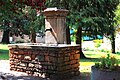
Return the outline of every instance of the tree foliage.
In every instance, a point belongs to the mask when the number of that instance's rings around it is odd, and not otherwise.
[[[65,8],[69,10],[70,11],[70,15],[68,17],[70,20],[68,24],[70,25],[68,26],[72,26],[75,25],[76,27],[80,26],[84,28],[85,29],[87,30],[85,31],[90,31],[90,35],[92,34],[94,35],[99,34],[103,35],[103,33],[107,33],[109,28],[110,28],[110,25],[113,26],[112,22],[114,22],[113,18],[115,17],[114,11],[119,2],[119,0],[99,0],[101,1],[97,0],[67,0],[69,1],[63,0],[48,0],[46,4],[47,4],[48,7],[54,7]]]
[[[0,3],[0,27],[1,25],[0,30],[1,28],[4,32],[5,33],[5,31],[9,30],[9,33],[6,34],[8,36],[10,32],[11,36],[13,34],[18,35],[22,35],[22,33],[30,33],[29,30],[30,32],[29,28],[32,27],[35,29],[39,29],[34,27],[42,26],[41,25],[40,23],[42,22],[43,24],[43,21],[40,21],[41,17],[40,17],[36,15],[38,14],[35,13],[37,9],[38,10],[40,11],[45,8],[44,6],[45,0],[1,0]],[[31,12],[32,10],[31,15],[26,15],[26,6],[27,6],[31,7],[29,11],[30,14],[30,10]],[[3,43],[10,43],[8,42],[9,36],[8,39],[4,38],[6,36],[3,36],[3,40],[1,40],[5,42]],[[9,24],[4,24],[7,22]],[[37,18],[35,17],[37,16]],[[34,19],[31,19],[32,18]],[[39,21],[38,19],[39,18]]]
[[[21,15],[22,13],[23,15],[22,10],[25,9],[25,6],[31,6],[32,9],[44,9],[45,5],[44,7],[44,3],[47,7],[52,7],[65,8],[69,10],[69,15],[67,17],[67,25],[75,28],[77,31],[78,32],[76,36],[78,42],[76,42],[81,44],[81,34],[82,36],[81,32],[83,28],[85,30],[87,34],[94,35],[109,35],[109,39],[111,39],[112,47],[113,48],[115,48],[115,46],[114,41],[115,43],[114,36],[115,38],[114,31],[114,25],[116,21],[114,18],[115,16],[114,10],[115,11],[118,4],[119,4],[119,0],[47,0],[45,4],[45,0],[1,0],[0,3],[0,16],[1,26],[4,25],[3,30],[12,28],[9,26],[4,27],[6,26],[4,24],[7,19],[7,22],[10,22],[16,18],[14,17],[19,17],[16,15]],[[33,20],[36,19],[31,16],[28,17],[27,15],[28,21],[27,19],[28,23],[27,25],[34,25],[35,20]],[[32,21],[30,18],[32,17],[33,18]],[[31,21],[33,22],[29,23],[30,19]],[[113,52],[115,52],[114,49],[113,50]],[[33,11],[32,14],[34,13]]]
[[[115,18],[114,18],[116,22],[115,25],[116,26],[119,26],[120,24],[120,2],[119,5],[118,5],[116,10],[115,11]],[[118,27],[116,27],[116,28],[117,28]]]
[[[76,42],[81,44],[81,38],[82,36],[81,31],[79,31],[79,29],[83,30],[84,29],[87,34],[90,35],[105,35],[109,36],[109,39],[111,39],[112,46],[114,46],[111,48],[114,48],[113,51],[114,53],[115,48],[114,35],[114,27],[115,21],[114,19],[115,15],[114,11],[115,11],[118,4],[119,4],[119,0],[66,0],[68,1],[64,0],[48,0],[47,3],[47,5],[53,7],[53,6],[55,7],[56,6],[60,8],[65,8],[69,10],[70,12],[67,18],[68,18],[68,20],[67,24],[71,27],[72,27],[78,31],[79,33],[76,33],[79,35],[76,35],[77,41],[78,41],[80,42]],[[77,40],[78,39],[80,40]]]
[[[2,43],[9,43],[9,33],[11,29],[11,27],[10,23],[12,23],[15,16],[16,18],[19,14],[20,9],[21,10],[22,5],[17,5],[17,7],[15,3],[14,5],[11,0],[1,0],[0,3],[0,29],[2,29],[4,31],[2,41]]]

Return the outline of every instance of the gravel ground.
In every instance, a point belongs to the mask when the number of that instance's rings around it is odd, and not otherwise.
[[[9,60],[0,60],[0,80],[49,80],[51,79],[47,79],[33,76],[29,76],[25,73],[22,72],[10,71]],[[71,79],[68,80],[81,80],[83,79],[79,79],[82,77],[78,76],[76,77],[75,77]]]

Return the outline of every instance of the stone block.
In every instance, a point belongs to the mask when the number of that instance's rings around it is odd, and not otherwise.
[[[27,55],[23,58],[26,60],[32,60],[30,56]]]
[[[25,59],[24,58],[24,56],[22,55],[18,55],[18,57],[17,58],[21,60]]]
[[[74,59],[80,59],[80,54],[75,54],[74,57]]]
[[[73,65],[78,62],[76,60],[72,60],[71,59],[70,64]]]
[[[55,63],[57,62],[57,58],[53,57],[50,56],[49,59],[50,62]]]

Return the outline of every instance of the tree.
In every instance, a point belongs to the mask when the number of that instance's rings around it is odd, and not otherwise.
[[[99,0],[92,1],[94,0],[91,0],[87,1],[81,1],[81,2],[83,5],[83,7],[79,7],[77,4],[76,9],[76,11],[78,6],[79,8],[78,7],[79,12],[75,14],[79,16],[76,16],[76,21],[79,21],[80,19],[80,23],[77,24],[80,26],[82,26],[82,28],[86,29],[86,32],[92,34],[90,35],[95,35],[99,34],[100,35],[104,35],[108,34],[107,37],[109,34],[109,39],[111,40],[112,50],[113,53],[115,53],[115,45],[114,30],[114,21],[115,23],[114,19],[115,15],[114,12],[119,2],[119,0],[108,0],[110,1],[106,0],[98,1]],[[82,6],[81,4],[80,6]],[[79,39],[81,39],[80,37]],[[79,35],[78,36],[79,38]]]
[[[111,40],[112,49],[112,53],[115,53],[115,27],[114,26],[116,25],[114,25],[116,22],[115,18],[114,20],[115,16],[115,13],[114,12],[116,9],[119,3],[119,0],[113,0],[107,1],[105,0],[105,4],[103,8],[104,8],[104,14],[103,15],[105,20],[104,21],[106,20],[106,24],[104,24],[108,26],[105,28],[104,29],[106,32],[109,39]],[[107,2],[107,3],[106,4],[106,2]],[[106,34],[105,33],[105,35],[106,35]],[[109,35],[110,36],[108,36],[108,35]]]
[[[23,27],[20,27],[21,24],[18,23],[19,22],[22,20],[19,20],[19,16],[20,16],[24,15],[23,11],[26,6],[31,6],[32,9],[37,9],[41,10],[44,9],[44,4],[45,0],[36,0],[38,1],[34,0],[1,0],[0,3],[0,15],[1,27],[4,32],[3,37],[3,38],[2,42],[5,43],[9,43],[9,32],[11,32],[11,30],[14,31],[16,30],[18,34],[19,34],[20,30],[24,31],[23,30]],[[18,25],[11,25],[13,26],[9,25],[9,24],[13,23],[11,24],[16,24],[17,21],[17,24]],[[32,38],[34,37],[31,38],[34,39],[34,40],[31,41],[34,42],[35,42],[35,40],[34,38],[36,37]],[[4,21],[7,21],[7,23],[6,25]],[[13,33],[16,34],[16,32]],[[35,32],[34,29],[33,31]],[[14,30],[12,29],[16,29]]]
[[[25,18],[26,22],[23,26],[25,27],[23,29],[29,33],[30,35],[30,39],[32,43],[36,43],[36,32],[40,32],[39,31],[43,26],[44,28],[44,16],[43,15],[39,10],[33,9],[30,7],[26,7],[25,12],[26,20]]]
[[[0,28],[4,31],[2,41],[2,43],[9,43],[9,37],[10,27],[9,23],[11,22],[11,19],[13,19],[13,14],[15,17],[15,11],[16,13],[15,9],[17,8],[15,5],[15,8],[10,0],[3,0],[5,1],[1,0],[0,3],[0,18],[1,26],[0,24],[1,27]],[[6,4],[7,4],[7,5],[6,6]]]

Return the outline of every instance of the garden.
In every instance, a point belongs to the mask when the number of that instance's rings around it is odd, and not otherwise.
[[[15,80],[19,78],[11,73],[4,71],[5,69],[16,74],[21,72],[22,78],[20,79],[26,80],[30,77],[32,77],[31,80],[36,79],[34,80],[39,80],[43,78],[49,80],[64,80],[68,79],[73,80],[120,80],[120,69],[119,65],[120,53],[120,26],[119,28],[120,22],[120,0],[104,0],[100,1],[84,0],[68,0],[70,1],[62,0],[5,0],[1,0],[0,3],[0,79],[10,79]],[[25,77],[23,73],[27,73],[28,77]],[[38,78],[32,78],[36,76]]]

